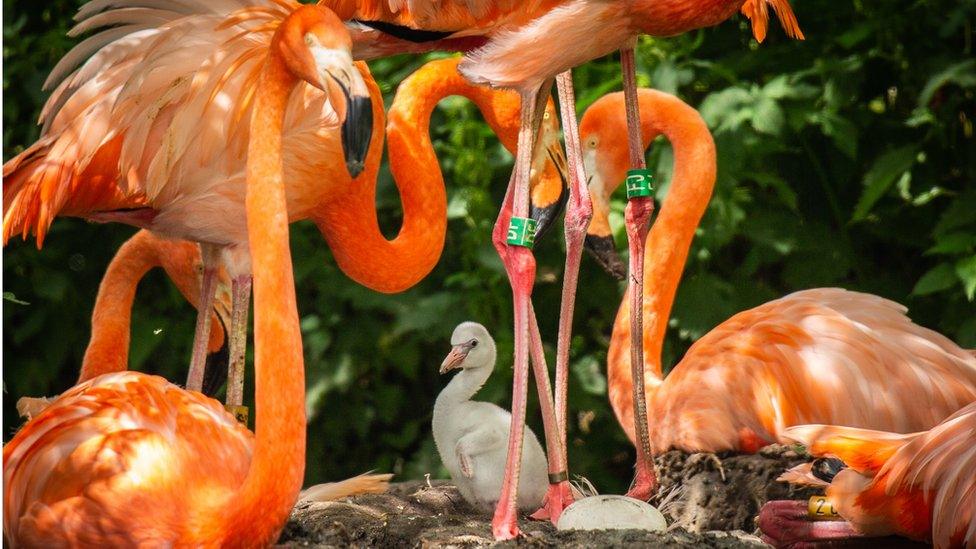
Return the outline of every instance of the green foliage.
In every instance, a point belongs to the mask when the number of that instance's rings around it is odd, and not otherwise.
[[[674,365],[692,342],[732,314],[794,290],[818,286],[841,286],[875,293],[908,305],[913,318],[971,348],[976,346],[976,150],[973,127],[976,64],[972,56],[975,0],[793,1],[807,41],[789,41],[773,23],[767,43],[755,44],[741,16],[721,26],[665,40],[642,38],[638,58],[640,82],[678,95],[700,110],[714,132],[719,154],[718,180],[713,199],[693,245],[664,348],[664,365]],[[436,374],[455,324],[469,318],[489,325],[498,341],[501,366],[479,398],[508,405],[511,382],[511,294],[489,235],[511,168],[511,159],[465,99],[445,99],[432,121],[431,133],[449,188],[449,233],[441,263],[425,281],[401,295],[379,295],[353,284],[337,269],[318,231],[308,223],[293,224],[292,243],[306,357],[309,419],[308,481],[332,479],[370,469],[392,470],[407,478],[443,474],[428,428],[433,400],[446,381]],[[58,394],[74,382],[89,333],[88,320],[98,283],[111,256],[133,230],[58,219],[41,253],[30,243],[13,242],[4,252],[5,437],[17,427],[13,405],[18,396]],[[605,352],[622,287],[584,259],[571,353],[570,466],[605,491],[622,490],[630,479],[633,454],[606,401]],[[40,87],[48,71],[74,41],[64,36],[78,0],[31,3],[4,0],[4,158],[9,158],[38,136],[34,121],[45,96]],[[142,285],[133,316],[131,368],[183,379],[195,314],[161,273],[153,272]],[[563,257],[558,229],[537,245],[539,279],[534,296],[550,361],[553,357]],[[608,57],[574,71],[580,110],[621,84],[617,60]],[[399,81],[422,64],[425,58],[402,56],[370,63],[389,103]],[[377,204],[386,234],[395,234],[401,216],[393,182],[382,173]],[[668,142],[653,142],[648,158],[666,197],[673,155]],[[619,248],[625,249],[620,192],[611,218]],[[532,428],[541,431],[531,400]]]

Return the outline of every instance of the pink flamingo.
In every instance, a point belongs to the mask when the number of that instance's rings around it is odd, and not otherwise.
[[[876,296],[830,288],[801,291],[733,316],[697,341],[666,378],[662,376],[661,350],[673,300],[696,228],[711,196],[716,170],[715,147],[707,127],[696,111],[672,95],[643,89],[639,93],[642,135],[648,143],[662,133],[671,141],[675,151],[674,174],[669,193],[646,241],[651,251],[644,265],[655,284],[646,288],[642,314],[632,315],[632,302],[625,298],[619,309],[608,354],[609,397],[619,421],[632,441],[638,441],[630,362],[631,316],[642,316],[646,327],[641,336],[646,358],[641,376],[649,389],[645,404],[653,424],[647,423],[649,451],[656,453],[672,448],[698,452],[751,451],[781,438],[785,427],[807,423],[833,423],[905,433],[931,428],[948,415],[976,400],[976,357],[939,334],[910,322],[902,306]],[[602,97],[587,110],[581,122],[584,156],[591,180],[596,221],[604,222],[609,198],[628,165],[623,138],[626,119],[623,94],[617,93]]]

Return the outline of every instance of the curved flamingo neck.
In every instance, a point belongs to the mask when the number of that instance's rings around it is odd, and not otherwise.
[[[255,545],[268,545],[276,539],[298,497],[304,474],[305,444],[304,366],[290,251],[288,222],[282,172],[282,126],[288,98],[298,80],[288,71],[274,43],[259,80],[251,122],[247,162],[246,214],[253,271],[255,362],[255,437],[253,457],[246,478],[227,510],[227,540],[247,540]]]
[[[653,393],[663,379],[661,357],[664,337],[675,295],[696,229],[708,205],[716,178],[716,152],[712,136],[697,111],[675,97],[657,91],[640,89],[639,101],[643,134],[652,138],[644,142],[649,144],[656,135],[664,134],[672,144],[674,151],[674,173],[668,194],[646,240],[645,278],[643,312],[645,371],[648,387],[648,400],[653,401]],[[627,347],[630,339],[629,310],[626,297],[616,319],[608,363],[615,388],[629,400],[632,384]],[[624,115],[620,108],[620,136],[626,137]]]
[[[461,95],[474,101],[507,148],[514,149],[517,136],[519,100],[517,95],[469,85],[456,71],[457,59],[427,64],[401,83],[388,114],[386,126],[390,170],[400,195],[403,211],[403,224],[397,238],[388,241],[380,232],[375,204],[375,186],[382,146],[371,149],[367,171],[352,183],[351,191],[328,204],[315,218],[340,267],[350,278],[376,291],[392,293],[404,290],[418,282],[434,268],[442,252],[447,225],[445,181],[429,136],[430,117],[438,102],[451,95]],[[382,120],[382,100],[377,90],[374,96],[374,120]],[[374,129],[374,139],[383,129]]]
[[[92,335],[85,353],[78,383],[103,374],[127,370],[132,307],[139,282],[148,271],[160,265],[160,259],[148,233],[140,231],[120,248],[110,264],[100,284],[92,316]]]

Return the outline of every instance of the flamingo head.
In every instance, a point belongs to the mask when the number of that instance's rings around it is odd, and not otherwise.
[[[464,322],[457,326],[452,335],[451,340],[452,349],[442,363],[440,370],[441,375],[455,369],[473,369],[487,367],[494,368],[494,341],[486,328],[480,324],[473,322]]]
[[[567,163],[563,149],[559,122],[556,114],[554,102],[550,99],[544,112],[532,161],[530,177],[530,215],[537,223],[536,241],[540,239],[555,222],[566,203],[569,177]]]
[[[351,38],[346,28],[336,14],[324,7],[315,5],[303,5],[294,11],[281,26],[278,43],[282,57],[287,67],[296,77],[325,92],[342,123],[341,134],[347,169],[352,177],[356,177],[363,171],[372,133],[372,105],[369,91],[362,76],[353,63]]]

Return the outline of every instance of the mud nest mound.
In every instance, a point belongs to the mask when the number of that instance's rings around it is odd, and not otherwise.
[[[774,479],[787,468],[805,460],[790,447],[771,446],[754,455],[690,454],[674,451],[658,456],[656,462],[661,487],[658,495],[651,503],[659,507],[668,520],[669,529],[665,534],[630,530],[586,532],[557,531],[550,523],[533,521],[520,517],[524,538],[511,542],[496,543],[491,539],[490,516],[469,507],[455,488],[446,481],[411,481],[392,484],[389,493],[361,496],[337,502],[298,504],[279,540],[284,547],[333,547],[434,548],[500,546],[589,548],[598,547],[734,548],[765,546],[757,536],[755,518],[761,505],[772,499],[804,499],[816,493],[808,489],[798,490]]]

